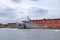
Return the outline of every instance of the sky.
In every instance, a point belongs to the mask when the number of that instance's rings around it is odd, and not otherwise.
[[[60,0],[0,0],[0,23],[6,23],[15,22],[19,22],[25,20],[27,20],[27,16],[29,16],[29,18],[34,20],[35,19],[45,19],[43,18],[49,19],[53,19],[60,18]]]

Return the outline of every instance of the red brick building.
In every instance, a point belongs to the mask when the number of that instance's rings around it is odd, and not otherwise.
[[[60,28],[60,19],[42,19],[40,20],[29,20],[34,24],[36,24],[40,26],[48,26],[50,28]]]

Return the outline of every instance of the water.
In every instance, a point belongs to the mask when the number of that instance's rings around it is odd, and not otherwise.
[[[49,30],[37,29],[24,29],[12,28],[0,28],[0,40],[60,40],[60,30]]]

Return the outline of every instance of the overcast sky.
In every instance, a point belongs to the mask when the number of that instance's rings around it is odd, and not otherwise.
[[[60,18],[60,0],[0,0],[0,23],[5,23],[14,22],[18,21],[19,22],[23,20],[26,20],[27,19],[27,15],[28,17],[29,15],[30,19],[41,19],[46,18],[47,19],[56,18]]]

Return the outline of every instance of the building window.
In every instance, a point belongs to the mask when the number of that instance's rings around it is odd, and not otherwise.
[[[58,24],[57,20],[56,22],[55,20],[54,24]]]

